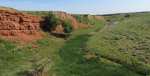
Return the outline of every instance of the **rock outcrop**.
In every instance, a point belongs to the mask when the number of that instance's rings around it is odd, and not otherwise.
[[[71,22],[73,30],[74,29],[75,30],[81,28],[88,28],[89,26],[90,25],[83,24],[77,21],[75,17],[68,13],[64,12],[55,12],[53,13],[57,15],[55,16],[58,16],[62,21],[67,20],[69,20]]]
[[[47,24],[45,24],[47,20],[45,18],[38,16],[34,16],[26,13],[20,12],[14,9],[10,8],[1,8],[0,6],[0,38],[2,37],[3,39],[3,37],[7,39],[15,40],[15,41],[17,40],[26,42],[30,42],[34,40],[41,39],[43,36],[41,29],[42,30],[46,29],[42,27],[47,26]],[[58,25],[57,25],[54,27],[51,28],[54,30],[48,31],[52,33],[63,34],[65,33],[65,29],[63,25],[63,21],[69,20],[71,24],[72,29],[75,30],[81,28],[89,28],[90,26],[91,25],[81,23],[77,21],[75,17],[73,15],[63,12],[54,12],[54,14],[58,17],[59,17],[62,22]],[[94,17],[97,18],[102,18],[100,17]],[[91,17],[90,15],[89,18]],[[49,24],[48,26],[50,26]]]
[[[0,35],[3,37],[5,37],[9,39],[19,40],[28,41],[35,40],[41,38],[41,35],[39,31],[40,30],[40,26],[41,18],[37,16],[33,16],[28,14],[22,13],[13,9],[1,8],[0,9]]]

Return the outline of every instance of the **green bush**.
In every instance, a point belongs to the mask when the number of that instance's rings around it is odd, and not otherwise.
[[[73,31],[72,25],[70,21],[68,20],[67,20],[63,22],[63,25],[65,33],[69,33]]]
[[[61,24],[61,20],[52,13],[51,12],[46,16],[44,18],[44,23],[43,21],[44,25],[43,29],[46,31],[50,31],[58,25]]]

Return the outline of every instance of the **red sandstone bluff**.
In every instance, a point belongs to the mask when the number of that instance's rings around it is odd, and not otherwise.
[[[28,42],[42,38],[42,35],[40,31],[40,24],[41,18],[36,16],[29,15],[24,13],[22,13],[13,9],[5,8],[0,8],[0,37],[1,37],[13,40],[18,40]]]

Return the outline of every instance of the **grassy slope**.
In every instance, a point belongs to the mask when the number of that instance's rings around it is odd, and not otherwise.
[[[119,64],[109,60],[105,58],[101,58],[100,54],[96,51],[90,50],[87,47],[87,43],[90,38],[91,34],[89,33],[93,32],[97,31],[97,30],[99,26],[103,27],[102,23],[96,27],[96,28],[80,30],[76,31],[71,34],[73,34],[63,47],[59,50],[59,54],[58,52],[59,57],[56,63],[55,67],[54,67],[57,74],[56,76],[142,76],[130,70],[123,66]],[[100,27],[99,29],[101,29]],[[92,56],[94,57],[91,57]]]
[[[74,15],[74,16],[77,19],[77,21],[84,24],[87,24],[87,25],[93,25],[94,28],[96,29],[96,31],[103,27],[104,23],[105,23],[105,20],[102,19],[97,19],[97,18],[95,18],[93,15]],[[96,28],[95,27],[96,27]]]
[[[129,18],[125,18],[120,15],[120,16],[111,17],[107,17],[111,20],[113,20],[114,21],[110,23],[112,24],[109,24],[107,28],[106,28],[102,31],[98,32],[95,36],[91,37],[91,38],[88,43],[88,47],[93,50],[95,50],[103,57],[121,64],[126,67],[135,71],[136,72],[146,75],[150,74],[150,36],[150,24],[149,26],[150,18],[150,14],[131,14],[131,16]],[[113,22],[117,22],[117,24],[113,24]]]
[[[112,60],[116,58],[120,58],[120,60],[124,60],[125,58],[129,58],[124,54],[117,52],[119,51],[110,50],[109,48],[113,49],[112,46],[118,46],[113,44],[114,45],[107,45],[111,43],[115,43],[110,40],[113,40],[115,35],[115,39],[117,34],[113,34],[109,31],[99,32],[95,35],[91,37],[90,38],[91,34],[88,33],[94,32],[94,34],[96,30],[96,32],[104,26],[104,23],[96,20],[89,21],[95,24],[96,28],[88,29],[83,29],[73,32],[71,37],[69,39],[64,46],[64,40],[58,38],[52,37],[51,36],[33,43],[31,43],[27,45],[20,45],[12,43],[8,41],[0,40],[0,75],[3,76],[21,76],[24,74],[21,72],[29,71],[34,69],[40,66],[41,64],[46,63],[50,60],[50,63],[48,63],[49,75],[52,76],[103,76],[142,76],[132,71],[123,65],[121,64],[116,63],[116,62]],[[103,46],[101,42],[105,41],[103,38],[105,39],[106,38],[102,36],[109,36],[109,41],[106,40],[106,46],[102,48],[98,46]],[[118,27],[113,29],[118,31],[120,30],[117,29],[124,30],[122,29],[129,27],[124,25],[124,28],[122,27]],[[88,58],[89,54],[91,54],[95,56],[93,57]],[[37,45],[38,47],[33,49],[32,45]],[[121,22],[118,24],[122,25],[125,24]],[[106,58],[110,56],[112,59]],[[121,46],[126,47],[127,43],[126,45]],[[86,48],[90,46],[90,49]],[[130,57],[130,54],[126,55]],[[110,37],[112,34],[113,35],[114,36]],[[142,24],[145,23],[144,21]],[[148,33],[143,33],[146,34]]]
[[[64,42],[62,39],[51,37],[45,37],[45,38],[36,42],[24,45],[20,45],[12,43],[8,41],[0,40],[0,53],[1,51],[0,56],[0,76],[22,76],[25,71],[31,71],[39,67],[43,64],[48,62],[50,60],[51,62],[47,64],[49,64],[50,67],[53,63],[51,63],[55,60],[52,60],[57,57],[55,53],[56,53],[60,46],[62,46]],[[32,46],[34,45],[38,46],[37,48],[33,48]]]
[[[67,44],[63,46],[61,50],[60,49],[59,54],[60,58],[55,67],[57,72],[57,76],[141,76],[131,71],[119,64],[114,63],[110,61],[99,57],[99,56],[91,58],[92,59],[88,59],[85,57],[87,53],[86,54],[87,50],[88,52],[93,52],[94,51],[89,51],[86,48],[86,42],[90,36],[86,34],[81,34],[83,35],[79,35],[74,38],[73,38],[68,41],[67,40]]]

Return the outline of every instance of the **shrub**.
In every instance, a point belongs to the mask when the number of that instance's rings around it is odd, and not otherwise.
[[[43,21],[44,25],[43,27],[42,27],[44,31],[48,31],[48,32],[54,29],[56,26],[61,24],[62,26],[63,24],[64,30],[65,33],[69,33],[72,32],[72,25],[70,21],[68,20],[63,21],[57,17],[51,12],[50,11],[48,15],[44,17],[44,23]]]
[[[44,17],[44,23],[43,21],[44,24],[43,29],[46,31],[50,31],[58,25],[61,24],[61,20],[54,15],[54,14],[50,12],[47,16]]]
[[[69,33],[73,31],[72,25],[70,21],[68,20],[67,20],[63,22],[63,25],[65,33]]]

